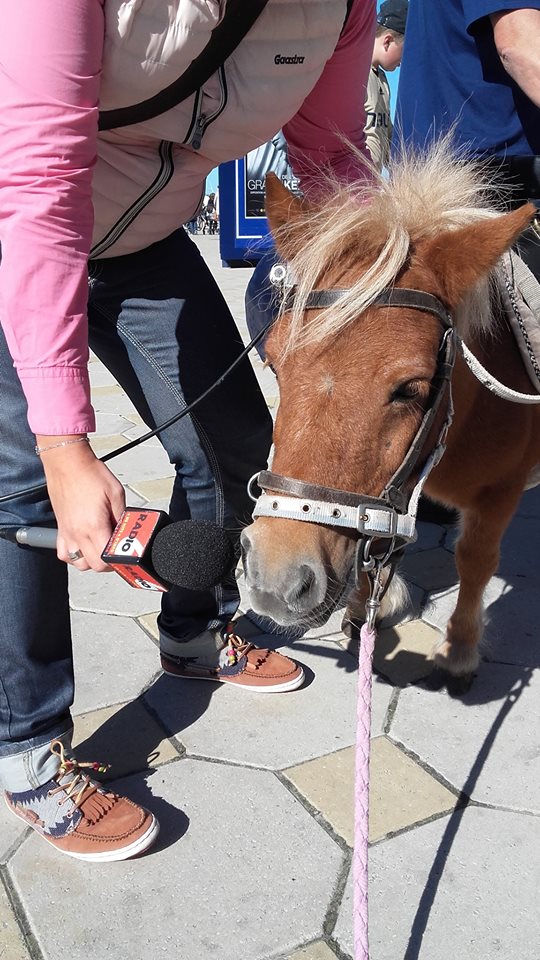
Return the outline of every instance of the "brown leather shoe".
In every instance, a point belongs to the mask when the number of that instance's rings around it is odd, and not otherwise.
[[[270,649],[260,648],[236,635],[232,624],[226,628],[223,648],[221,652],[219,665],[213,667],[202,664],[195,658],[183,658],[161,653],[161,663],[166,674],[173,677],[185,679],[206,679],[231,684],[250,692],[267,693],[276,693],[292,691],[300,687],[304,681],[304,672],[301,666],[290,659]]]
[[[92,763],[81,763],[65,756],[63,744],[58,740],[51,742],[51,752],[58,754],[60,762],[58,773],[53,779],[36,789],[17,793],[5,792],[5,799],[9,809],[32,828],[60,852],[82,860],[102,862],[128,859],[140,854],[151,846],[159,833],[159,824],[153,814],[129,800],[106,790],[82,771],[85,767],[103,772],[108,768]]]

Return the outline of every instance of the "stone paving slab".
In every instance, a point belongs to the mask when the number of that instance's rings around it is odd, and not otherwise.
[[[126,430],[123,436],[124,442],[138,439],[148,433],[150,428],[143,422],[139,415],[134,412],[129,417],[136,422],[130,429]],[[161,446],[160,440],[157,436],[153,436],[144,441],[144,445],[145,449]]]
[[[152,806],[161,821],[161,834],[153,853],[134,861],[107,864],[106,870],[65,857],[59,870],[58,854],[34,835],[24,842],[10,863],[10,873],[30,921],[38,928],[43,960],[80,960],[128,957],[138,960],[151,960],[164,956],[193,960],[214,957],[224,960],[255,960],[293,952],[296,947],[321,937],[323,919],[330,903],[343,858],[340,848],[271,773],[183,759],[159,769],[146,778],[129,778],[118,785],[132,798]]]
[[[476,800],[509,808],[540,813],[540,761],[538,711],[540,699],[540,671],[505,665],[482,663],[472,689],[459,700],[449,697],[444,691],[436,692],[412,686],[401,692],[389,731],[390,735],[435,770],[458,791],[462,790]]]
[[[345,615],[345,607],[341,606],[333,612],[325,624],[312,628],[304,634],[304,638],[327,637],[337,634],[341,635],[342,629],[342,622]]]
[[[121,434],[105,435],[99,435],[95,434],[90,436],[90,444],[95,454],[100,457],[125,444],[126,442],[126,436]]]
[[[386,737],[376,737],[371,743],[370,772],[370,812],[369,835],[371,843],[405,828],[451,810],[455,806],[456,797]],[[285,777],[290,780],[302,796],[318,811],[349,846],[353,848],[354,746],[284,771]]]
[[[470,808],[396,837],[370,849],[370,960],[500,960],[539,960],[538,859],[531,852],[540,848],[540,819],[496,810]],[[346,957],[352,957],[352,883],[350,879],[333,936]]]
[[[166,499],[169,501],[173,485],[173,477],[145,480],[135,480],[131,482],[130,489],[135,491],[147,501],[152,501]]]
[[[416,527],[417,533],[417,540],[408,546],[406,552],[406,558],[416,553],[433,549],[439,546],[443,546],[445,539],[445,530],[441,526],[431,523],[417,521]]]
[[[521,581],[519,586],[506,586],[502,591],[497,601],[488,608],[484,642],[482,648],[483,655],[489,660],[534,667],[540,667],[540,587],[532,588],[531,581]]]
[[[121,482],[130,482],[160,479],[173,476],[174,470],[163,448],[159,445],[151,447],[151,457],[143,446],[136,447],[114,459],[114,473]]]
[[[160,668],[158,652],[142,629],[130,618],[87,613],[73,612],[73,638],[76,684],[73,712],[77,715],[135,698],[147,686]]]
[[[0,803],[0,864],[5,863],[11,854],[15,845],[27,828],[24,823],[14,816],[7,807],[2,796]]]
[[[433,589],[426,601],[422,616],[424,620],[444,631],[456,605],[458,593],[458,585],[445,589]],[[507,581],[495,575],[489,582],[485,590],[483,599],[485,616],[492,619],[494,612],[489,609],[497,604],[503,594],[509,591]],[[431,556],[427,552],[426,557],[426,563],[431,563]]]
[[[94,711],[75,717],[73,744],[76,754],[80,760],[106,760],[110,767],[108,773],[97,778],[104,781],[116,779],[177,759],[180,752],[167,737],[162,729],[148,712],[141,701],[137,699],[116,706]]]
[[[357,658],[358,650],[357,644],[349,643],[351,633],[354,633],[354,627],[351,631],[351,622],[347,614],[347,606],[340,606],[330,616],[326,623],[309,629],[304,635],[305,638],[318,637],[334,637]],[[424,601],[425,592],[413,584],[407,583],[406,588],[408,596],[403,606],[398,610],[383,617],[379,621],[379,630],[383,631],[395,624],[403,624],[419,615]]]
[[[96,435],[100,436],[105,435],[123,434],[132,427],[135,421],[135,415],[130,412],[125,415],[102,413],[96,410]]]
[[[434,647],[439,641],[441,636],[438,630],[418,619],[404,621],[394,626],[379,629],[375,645],[373,662],[374,670],[394,686],[402,687],[429,676],[433,668],[432,655]],[[359,631],[355,630],[350,638],[344,637],[339,641],[341,645],[358,658]]]
[[[9,899],[0,879],[0,960],[30,960],[30,956],[26,948],[21,931],[16,921]]]
[[[453,554],[441,547],[426,552],[422,551],[405,555],[400,566],[400,570],[403,574],[407,582],[413,583],[425,590],[441,592],[448,589],[457,583],[458,578]]]
[[[514,583],[520,579],[526,578],[528,582],[540,587],[540,515],[516,516],[513,521],[503,540],[498,575]],[[532,495],[537,491],[531,491]]]
[[[318,810],[335,833],[342,837],[350,847],[353,843],[353,813],[354,747],[349,747],[284,770],[283,775],[314,810]],[[378,737],[372,744],[372,751],[377,741]]]
[[[540,667],[539,625],[540,621],[540,486],[523,494],[517,513],[503,540],[500,566],[495,581],[503,585],[498,597],[492,602],[487,611],[486,645],[485,654],[489,659]]]
[[[93,390],[98,387],[111,385],[115,385],[116,381],[114,377],[92,352],[90,353],[89,368],[88,366],[91,385]]]
[[[294,952],[287,960],[335,960],[336,955],[325,942],[320,941]]]
[[[160,611],[160,594],[156,592],[133,588],[116,573],[96,573],[92,571],[81,572],[70,566],[69,576],[70,605],[73,610],[117,615],[127,617],[137,617],[145,614]]]
[[[429,676],[433,668],[433,651],[440,640],[440,633],[422,620],[410,620],[390,628],[379,630],[374,653],[374,669],[381,674],[393,685],[403,687]]]
[[[118,384],[112,383],[112,384],[97,386],[92,386],[92,401],[95,411],[101,414],[119,414],[133,409],[132,404],[122,389]]]
[[[171,735],[177,736],[190,754],[277,770],[353,744],[355,736],[356,662],[336,644],[326,641],[300,641],[278,649],[300,661],[306,670],[308,681],[301,689],[289,694],[254,694],[214,682],[160,677],[145,694],[145,702]],[[381,733],[393,689],[385,683],[375,682],[373,693],[373,735]]]

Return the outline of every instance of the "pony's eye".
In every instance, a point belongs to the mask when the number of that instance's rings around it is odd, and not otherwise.
[[[417,399],[421,392],[419,380],[411,380],[403,383],[394,389],[389,400],[393,403],[396,402],[401,403]]]

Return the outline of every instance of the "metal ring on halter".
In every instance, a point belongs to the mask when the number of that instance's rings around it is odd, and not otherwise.
[[[78,550],[72,551],[68,551],[68,556],[69,562],[73,563],[81,559],[82,559],[83,555],[81,551],[77,549]]]
[[[362,537],[357,541],[355,562],[357,583],[359,580],[359,573],[366,573],[374,568],[376,561],[374,557],[370,556],[370,549],[374,538],[372,537],[365,538]]]
[[[254,495],[252,491],[253,486],[258,482],[259,472],[257,472],[250,478],[247,484],[247,491],[248,495],[252,501],[256,502],[258,499],[258,495]]]
[[[269,275],[269,280],[274,285],[279,286],[285,283],[288,273],[288,269],[286,265],[282,263],[277,263],[272,266]]]
[[[252,501],[257,502],[262,492],[262,489],[259,485],[259,481],[260,471],[259,471],[253,475],[248,482],[247,487],[247,491],[248,495]],[[253,489],[256,484],[259,488],[259,493],[255,495]]]

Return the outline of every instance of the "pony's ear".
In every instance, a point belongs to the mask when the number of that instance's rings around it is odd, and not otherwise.
[[[306,212],[307,203],[297,197],[286,188],[278,177],[272,173],[267,173],[265,180],[265,204],[266,214],[271,231],[276,241],[277,248],[286,258],[291,255],[298,243],[300,232],[296,227],[300,216]]]
[[[428,243],[422,254],[426,264],[434,271],[443,284],[445,294],[450,305],[455,306],[467,291],[473,288],[475,284],[493,268],[496,262],[526,228],[537,211],[533,204],[527,203],[513,211],[496,217],[483,220],[452,231],[446,231]]]

